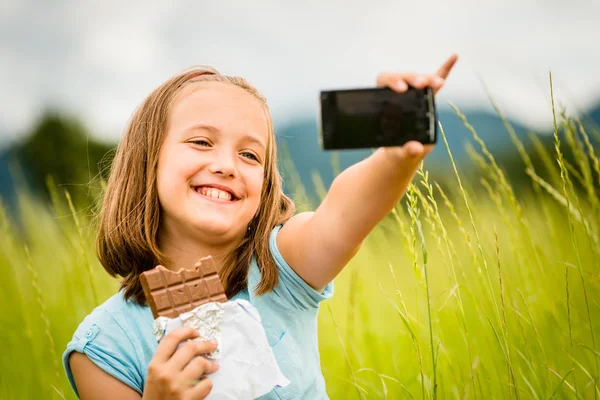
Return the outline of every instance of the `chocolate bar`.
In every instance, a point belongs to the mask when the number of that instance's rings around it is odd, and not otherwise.
[[[160,265],[148,271],[143,272],[140,277],[141,284],[148,304],[151,309],[155,319],[159,316],[174,318],[203,304],[210,302],[226,302],[227,298],[215,264],[211,256],[200,259],[193,270],[182,269],[177,272],[173,272]]]

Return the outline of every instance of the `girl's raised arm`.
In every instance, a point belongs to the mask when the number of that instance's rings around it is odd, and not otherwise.
[[[381,148],[368,158],[346,169],[334,180],[326,197],[314,213],[301,213],[290,219],[282,228],[277,237],[277,244],[282,255],[299,276],[319,292],[337,275],[357,252],[362,242],[371,231],[393,208],[402,198],[420,163],[433,149],[433,145],[424,146],[417,142],[408,142],[404,146]],[[430,86],[437,92],[444,84],[445,80],[457,59],[457,55],[452,55],[435,74],[423,75],[404,73],[381,73],[377,80],[378,86],[387,86],[399,92],[407,91],[408,85],[418,88]]]

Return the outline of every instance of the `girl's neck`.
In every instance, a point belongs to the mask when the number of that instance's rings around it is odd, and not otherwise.
[[[193,235],[182,233],[168,232],[168,235],[163,228],[159,233],[158,243],[161,251],[170,260],[172,264],[166,267],[174,271],[182,269],[193,269],[197,261],[202,257],[211,256],[220,271],[226,257],[237,247],[237,242],[213,243],[204,241]]]

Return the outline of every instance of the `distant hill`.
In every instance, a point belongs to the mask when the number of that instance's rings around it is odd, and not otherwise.
[[[600,125],[600,103],[598,106],[594,108],[590,111],[588,113],[589,118],[596,124],[596,126]]]
[[[318,171],[327,187],[331,182],[333,177],[332,168],[332,152],[325,152],[320,148],[316,118],[308,118],[297,120],[279,128],[277,132],[279,142],[284,153],[288,149],[294,164],[299,173],[305,185],[312,186],[311,173]],[[500,118],[496,115],[480,111],[466,112],[467,119],[487,145],[496,154],[512,151],[513,147],[508,134]],[[465,147],[466,142],[474,143],[471,134],[452,110],[439,110],[438,116],[448,140],[449,146],[457,163],[463,163],[467,158]],[[426,162],[429,169],[436,170],[447,169],[450,164],[448,154],[438,128],[438,143]],[[338,152],[340,168],[344,169],[368,156],[371,150],[344,150]],[[526,133],[526,128],[516,123],[510,122],[517,133],[522,138]]]
[[[3,204],[9,208],[13,208],[15,204],[16,200],[14,188],[14,183],[13,178],[11,174],[11,167],[10,163],[13,156],[13,151],[9,151],[8,149],[3,152],[0,152],[0,197]]]

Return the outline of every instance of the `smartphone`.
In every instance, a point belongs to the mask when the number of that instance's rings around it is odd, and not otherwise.
[[[401,146],[409,141],[416,141],[426,144],[435,144],[437,139],[437,118],[433,90],[429,87],[422,89],[409,87],[407,91],[403,93],[396,92],[389,88],[375,88],[355,89],[320,91],[320,107],[319,124],[321,147],[325,150],[357,149],[396,146]]]

